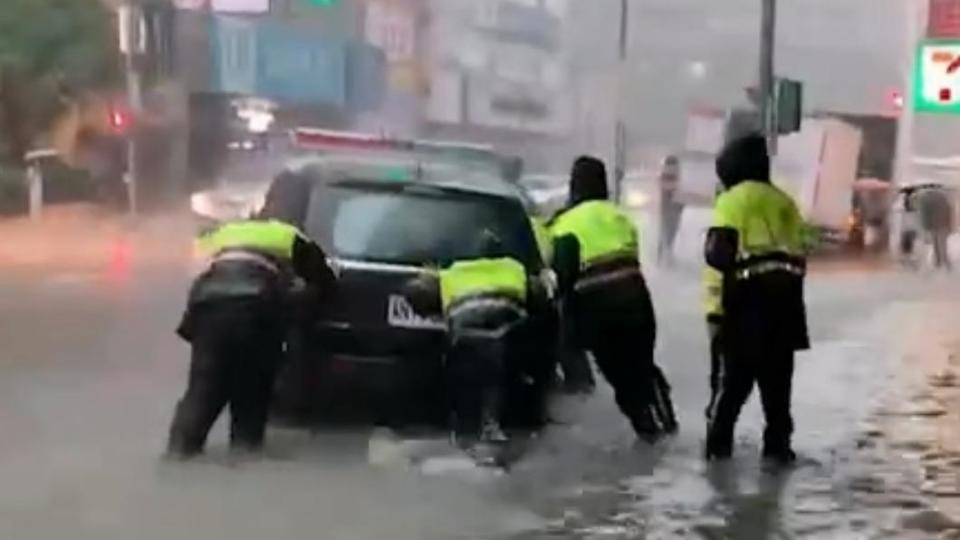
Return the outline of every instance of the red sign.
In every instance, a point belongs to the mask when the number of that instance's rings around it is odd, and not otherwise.
[[[929,17],[927,33],[927,37],[931,39],[955,39],[960,38],[960,0],[930,0],[929,11]]]

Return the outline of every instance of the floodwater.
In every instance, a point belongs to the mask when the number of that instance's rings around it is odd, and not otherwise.
[[[189,265],[179,258],[139,260],[136,248],[125,259],[79,269],[53,265],[28,270],[4,268],[0,282],[0,538],[32,539],[305,538],[347,539],[736,538],[953,538],[959,528],[960,443],[954,430],[960,397],[960,332],[955,328],[960,290],[951,276],[905,272],[884,265],[838,264],[816,271],[809,284],[809,306],[815,349],[798,359],[795,401],[799,465],[785,472],[763,468],[759,461],[760,411],[754,402],[744,412],[734,461],[708,467],[701,459],[708,362],[699,298],[696,231],[680,240],[680,263],[670,270],[647,268],[660,319],[659,361],[672,381],[682,427],[679,436],[654,448],[636,444],[604,385],[590,398],[563,398],[554,405],[554,424],[539,437],[509,472],[474,468],[448,449],[444,441],[397,441],[388,433],[358,430],[317,433],[272,429],[267,454],[255,460],[229,456],[222,424],[213,432],[207,457],[190,464],[163,463],[160,457],[172,408],[185,382],[188,349],[173,336],[189,279]]]

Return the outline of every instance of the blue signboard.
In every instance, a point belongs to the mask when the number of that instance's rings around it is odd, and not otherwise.
[[[306,103],[319,102],[343,107],[346,103],[347,47],[343,40],[328,39],[305,31],[274,23],[263,23],[258,29],[259,51],[257,85],[258,95],[289,103]]]
[[[251,94],[255,91],[257,70],[257,44],[256,27],[252,20],[236,17],[217,16],[213,18],[210,32],[212,69],[213,75],[211,79],[213,90],[228,93]]]
[[[377,109],[383,101],[386,90],[388,65],[385,55],[382,50],[367,44],[355,43],[348,48],[347,84],[348,94],[347,102],[353,111],[364,111]]]
[[[312,32],[267,19],[253,19],[218,15],[212,17],[211,39],[214,73],[212,91],[258,96],[290,104],[321,104],[342,107],[347,104],[347,75],[348,48],[346,40],[319,36]]]

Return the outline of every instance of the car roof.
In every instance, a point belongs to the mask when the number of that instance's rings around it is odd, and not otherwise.
[[[433,187],[444,191],[509,198],[523,202],[523,193],[519,187],[483,170],[471,170],[467,165],[433,161],[403,153],[374,155],[348,155],[306,156],[289,161],[285,170],[315,182],[337,183],[346,180],[357,180],[369,185],[419,185]]]

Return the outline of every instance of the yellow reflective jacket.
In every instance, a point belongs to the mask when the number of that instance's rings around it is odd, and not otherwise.
[[[716,228],[727,228],[737,231],[739,240],[738,259],[745,260],[751,257],[780,253],[801,257],[804,252],[806,232],[806,226],[792,198],[774,185],[766,182],[744,181],[718,196],[715,203],[712,226]],[[718,271],[708,266],[704,272],[705,298],[705,310],[707,315],[722,315],[723,277]]]
[[[513,258],[499,258],[495,259],[480,259],[457,262],[446,269],[439,271],[439,277],[442,305],[445,312],[452,306],[472,297],[491,295],[507,297],[519,303],[525,303],[527,295],[527,275],[524,266]]]
[[[296,227],[283,222],[272,220],[268,221],[251,220],[227,223],[198,239],[199,247],[206,253],[214,255],[227,250],[249,250],[268,255],[286,261],[292,260],[295,240],[302,235]]]
[[[622,258],[637,259],[639,246],[638,232],[633,220],[615,204],[607,201],[587,201],[567,210],[556,218],[551,228],[552,236],[558,237],[570,234],[576,237],[580,245],[581,266],[586,268],[601,262]]]

